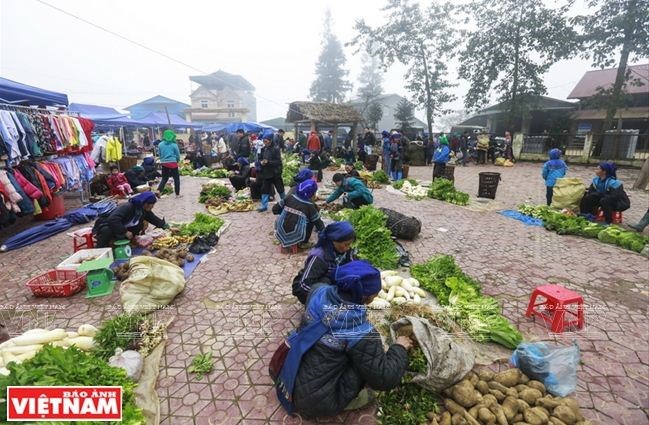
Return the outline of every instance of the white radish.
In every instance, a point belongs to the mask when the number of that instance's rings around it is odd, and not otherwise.
[[[399,305],[403,304],[407,302],[406,298],[402,297],[396,297],[391,301],[395,304]]]
[[[94,341],[92,337],[84,336],[79,336],[81,337],[71,338],[67,338],[67,342],[71,345],[75,345],[80,349],[86,351],[93,349],[94,345]]]
[[[88,324],[84,324],[79,327],[77,334],[81,336],[94,337],[98,331],[98,330],[95,326]]]
[[[36,334],[30,335],[22,335],[12,339],[15,345],[22,345],[20,346],[39,344],[44,344],[55,341],[60,340],[67,337],[67,332],[62,329],[57,329],[43,333]]]
[[[34,351],[27,352],[19,355],[18,354],[15,358],[15,361],[18,363],[28,360],[35,356],[37,354],[38,350]]]
[[[67,333],[67,338],[75,338],[79,336],[80,336],[77,332],[69,331]]]
[[[368,307],[372,309],[385,309],[390,307],[390,303],[388,301],[381,299],[375,298],[369,305],[368,303]]]
[[[34,335],[43,334],[49,332],[48,330],[39,328],[34,328],[36,329],[31,329],[24,332],[22,335]]]
[[[381,271],[380,274],[382,279],[384,279],[389,276],[395,276],[399,273],[397,271],[389,270],[387,271]]]
[[[30,345],[26,346],[17,346],[9,347],[4,349],[3,352],[11,353],[13,355],[17,356],[28,352],[41,350],[42,346],[43,345]]]
[[[387,295],[385,299],[389,302],[392,301],[395,296],[395,292],[397,288],[396,286],[392,286],[388,291]]]
[[[408,279],[405,279],[401,282],[400,287],[408,291],[409,292],[413,291],[413,287],[408,281]]]
[[[383,290],[387,290],[388,288],[387,283],[382,278],[381,285],[381,286]]]
[[[413,298],[413,302],[416,304],[420,304],[421,302],[421,297],[419,295],[415,294]]]
[[[409,282],[412,286],[419,287],[420,287],[420,282],[415,278],[411,278],[410,277]]]
[[[414,288],[413,292],[418,295],[422,298],[425,298],[426,296],[426,294],[424,290],[418,287]]]
[[[385,299],[387,296],[387,292],[386,292],[382,289],[381,289],[378,294],[377,297],[383,299]]]
[[[400,276],[389,276],[385,278],[386,282],[386,283],[389,287],[396,286],[400,285],[403,280]]]
[[[7,369],[3,367],[0,367],[0,375],[7,376],[11,375],[10,374],[10,371]]]

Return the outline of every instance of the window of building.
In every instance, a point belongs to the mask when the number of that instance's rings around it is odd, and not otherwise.
[[[235,113],[231,112],[229,112],[228,115],[229,118],[233,118],[235,117]]]
[[[227,108],[234,108],[235,106],[235,105],[234,101],[227,101]]]
[[[208,108],[208,101],[206,100],[202,100],[201,103],[201,108],[206,109]]]

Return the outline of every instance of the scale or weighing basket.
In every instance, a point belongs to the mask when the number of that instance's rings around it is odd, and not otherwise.
[[[115,260],[126,260],[130,258],[132,254],[132,252],[129,240],[119,240],[114,243],[114,256]]]
[[[109,269],[113,261],[109,258],[96,259],[98,260],[84,262],[78,267],[77,272],[87,272],[87,291],[86,298],[91,298],[109,295],[112,294],[115,284],[113,272]]]

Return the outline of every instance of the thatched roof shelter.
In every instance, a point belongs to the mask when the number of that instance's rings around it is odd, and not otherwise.
[[[297,101],[290,103],[286,121],[296,123],[304,123],[311,122],[320,123],[339,124],[346,123],[353,124],[362,120],[362,116],[354,107],[347,105],[322,102]]]

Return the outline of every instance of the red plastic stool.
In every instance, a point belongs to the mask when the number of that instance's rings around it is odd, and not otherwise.
[[[579,329],[583,328],[584,324],[583,299],[581,295],[575,292],[558,285],[551,285],[538,286],[533,292],[526,313],[526,317],[540,316],[546,323],[550,324],[552,332],[559,333],[575,325]],[[568,306],[576,304],[577,312],[571,311]],[[538,295],[544,297],[545,301],[536,303]],[[570,314],[577,320],[569,320],[564,316]],[[536,308],[543,305],[541,309]]]
[[[297,243],[288,247],[282,247],[280,244],[280,252],[284,254],[298,254],[299,250]]]
[[[89,249],[94,248],[94,244],[92,232],[92,228],[88,228],[86,229],[82,229],[72,234],[73,238],[74,253],[82,249]]]
[[[613,223],[616,224],[620,224],[622,221],[622,212],[618,211],[614,211],[613,214]],[[603,210],[600,208],[598,208],[595,220],[599,222],[601,222],[605,221]]]

